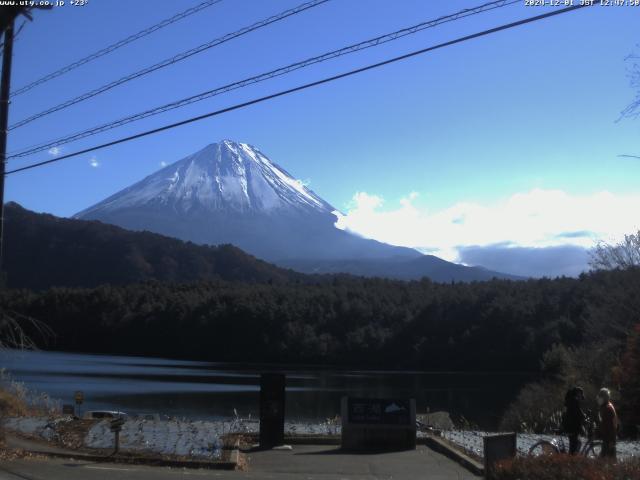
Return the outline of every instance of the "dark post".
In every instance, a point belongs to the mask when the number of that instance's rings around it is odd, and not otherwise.
[[[123,418],[119,417],[112,420],[110,424],[110,428],[114,435],[115,442],[114,451],[112,455],[116,455],[119,451],[119,436],[125,421]]]
[[[284,444],[284,425],[285,403],[285,375],[281,374],[262,374],[260,385],[260,424],[259,443],[261,448],[271,448]]]
[[[82,391],[77,391],[74,393],[74,397],[75,403],[77,407],[77,416],[82,419],[81,410],[81,406],[83,402],[84,398],[84,395]]]
[[[115,445],[114,454],[117,454],[119,451],[119,440],[120,430],[116,430],[115,433]]]
[[[11,18],[4,32],[4,42],[2,68],[2,74],[0,86],[0,288],[4,285],[3,262],[4,196],[4,190],[6,163],[6,153],[8,126],[9,102],[13,43],[14,29],[14,22]]]

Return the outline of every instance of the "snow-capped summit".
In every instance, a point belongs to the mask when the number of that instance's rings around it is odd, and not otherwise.
[[[230,243],[260,258],[275,262],[309,259],[328,260],[402,257],[409,258],[422,257],[420,253],[412,249],[396,247],[360,237],[335,227],[337,219],[334,208],[256,148],[247,144],[224,140],[207,146],[196,153],[166,167],[95,205],[77,214],[76,218],[102,221],[133,230],[146,230],[202,244],[219,244]]]
[[[332,213],[335,209],[253,146],[228,140],[224,140],[207,146],[198,152],[164,168],[141,181],[77,215],[83,218],[95,211],[110,212],[138,206],[165,205],[184,213],[197,210],[249,212],[276,212],[282,210],[314,211],[320,213]]]

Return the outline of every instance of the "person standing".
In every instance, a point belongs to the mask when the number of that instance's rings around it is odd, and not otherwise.
[[[616,461],[616,440],[617,436],[618,420],[616,412],[610,398],[610,391],[606,388],[602,388],[599,392],[596,398],[599,405],[599,412],[600,426],[599,430],[602,441],[602,446],[601,457]]]
[[[581,443],[579,436],[581,432],[586,418],[584,413],[581,408],[581,403],[584,399],[584,392],[582,388],[578,387],[573,387],[566,392],[565,399],[565,412],[563,420],[563,429],[569,438],[569,454],[574,455],[580,451]]]

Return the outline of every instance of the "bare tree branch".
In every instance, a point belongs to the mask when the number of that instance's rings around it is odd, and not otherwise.
[[[37,349],[37,346],[33,338],[33,334],[41,338],[45,341],[55,336],[54,332],[47,325],[40,321],[30,317],[14,312],[5,311],[0,309],[0,349],[8,348],[29,349]],[[27,334],[27,330],[34,332],[31,336]]]
[[[598,243],[596,247],[590,251],[591,258],[589,263],[593,270],[602,270],[625,269],[633,267],[640,267],[640,230],[635,234],[625,235],[624,240],[614,245],[603,242]]]
[[[618,120],[618,121],[624,118],[637,118],[640,114],[640,54],[632,53],[625,58],[625,60],[629,65],[627,72],[627,75],[629,79],[630,85],[636,92],[634,100],[622,111]],[[637,48],[640,48],[639,44]]]

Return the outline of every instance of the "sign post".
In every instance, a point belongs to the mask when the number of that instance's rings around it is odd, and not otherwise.
[[[77,414],[79,418],[82,418],[81,413],[81,406],[84,400],[84,393],[81,391],[75,391],[74,395],[75,403],[76,404],[78,413]]]
[[[284,427],[285,405],[285,387],[286,379],[284,374],[272,374],[261,374],[260,389],[260,422],[259,443],[261,448],[269,449],[284,444]]]
[[[125,422],[124,418],[115,418],[110,423],[110,430],[114,433],[115,437],[114,442],[115,447],[114,449],[113,456],[119,452],[119,435]]]

